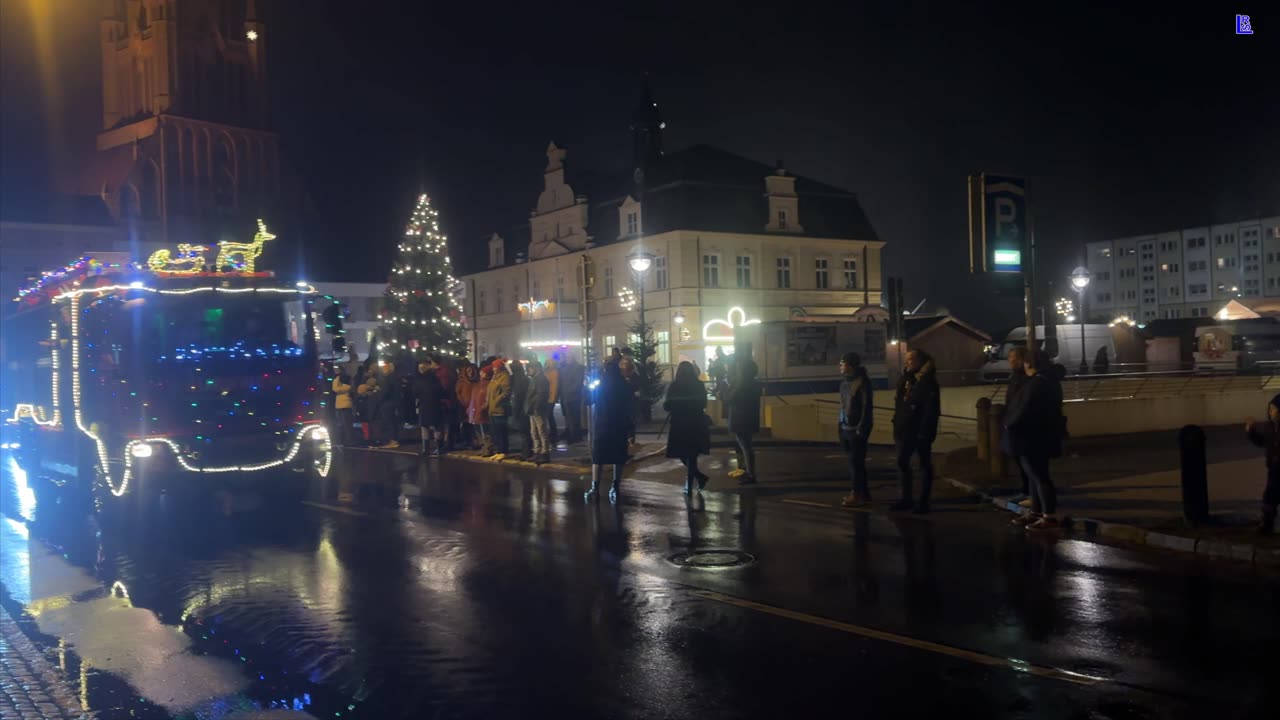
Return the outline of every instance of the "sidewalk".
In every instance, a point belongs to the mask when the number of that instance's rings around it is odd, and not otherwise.
[[[1060,514],[1072,518],[1077,527],[1121,540],[1199,553],[1237,557],[1256,555],[1265,562],[1280,561],[1280,536],[1265,537],[1254,534],[1266,472],[1262,451],[1248,443],[1241,425],[1206,428],[1211,525],[1189,528],[1182,519],[1180,460],[1175,431],[1085,438],[1068,441],[1066,456],[1053,462],[1051,472],[1057,489]],[[1006,478],[993,477],[986,462],[978,463],[974,447],[953,450],[945,455],[940,474],[952,482],[992,499],[997,505],[1013,509],[1021,490],[1016,468],[1011,463]]]
[[[59,671],[32,643],[21,631],[6,609],[0,607],[0,720],[28,720],[94,718],[96,713],[83,712],[70,686],[63,678]]]

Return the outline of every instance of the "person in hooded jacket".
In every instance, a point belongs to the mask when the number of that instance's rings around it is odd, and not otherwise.
[[[916,514],[929,513],[934,472],[932,462],[932,445],[937,435],[940,416],[940,392],[933,360],[924,350],[914,349],[907,352],[905,366],[896,388],[893,427],[902,497],[890,509],[894,511],[912,510]],[[917,457],[921,470],[921,485],[918,500],[913,500],[913,482],[911,462],[913,456]]]
[[[473,383],[469,402],[468,415],[480,447],[481,455],[487,457],[494,453],[493,444],[489,436],[489,416],[488,389],[493,376],[493,368],[489,365],[485,365],[479,370],[477,382]]]
[[[1276,394],[1267,406],[1267,419],[1261,423],[1256,422],[1251,418],[1246,421],[1245,428],[1249,440],[1255,445],[1265,449],[1267,479],[1262,498],[1261,521],[1258,530],[1260,534],[1270,534],[1274,531],[1277,515],[1277,508],[1280,504],[1280,394]]]
[[[470,405],[474,385],[478,380],[478,370],[474,364],[464,360],[462,365],[459,369],[454,391],[456,403],[457,422],[459,426],[457,441],[460,447],[474,449],[475,445],[475,435],[470,418]]]
[[[627,432],[632,409],[632,391],[622,377],[617,361],[604,363],[598,386],[588,390],[587,402],[594,407],[591,416],[591,442],[592,484],[583,495],[588,501],[597,495],[603,467],[613,466],[613,479],[609,494],[610,500],[616,502],[629,452]]]
[[[728,423],[730,432],[735,436],[739,468],[742,472],[738,475],[740,484],[752,484],[756,482],[756,456],[754,448],[754,435],[759,432],[760,423],[759,419],[762,388],[757,378],[758,368],[753,359],[748,357],[736,363],[736,373],[728,391]],[[705,401],[705,388],[702,394]],[[700,380],[697,384],[702,387]]]
[[[1015,518],[1014,523],[1025,526],[1030,530],[1052,530],[1059,527],[1056,511],[1056,491],[1050,475],[1050,459],[1061,455],[1062,443],[1062,390],[1048,357],[1043,353],[1025,354],[1024,369],[1027,378],[1006,409],[1004,417],[1004,432],[1009,448],[1016,457],[1020,468],[1027,476],[1031,492],[1031,507],[1028,513]]]
[[[511,383],[505,360],[499,358],[494,360],[490,366],[492,370],[492,379],[487,389],[488,410],[490,422],[490,432],[495,448],[495,457],[499,460],[503,459],[509,451],[509,434],[508,420],[511,410]]]
[[[874,418],[873,391],[870,379],[859,355],[854,352],[847,352],[842,356],[839,368],[843,378],[840,385],[841,408],[839,419],[840,441],[848,456],[852,484],[850,494],[842,500],[843,507],[855,507],[871,501],[869,489],[866,459]]]

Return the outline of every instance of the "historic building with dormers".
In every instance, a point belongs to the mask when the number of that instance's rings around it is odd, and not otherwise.
[[[660,362],[669,366],[687,358],[702,367],[718,345],[732,351],[734,329],[746,323],[794,320],[833,322],[861,319],[877,311],[881,301],[883,246],[853,193],[791,172],[780,163],[770,166],[705,144],[665,153],[661,112],[647,87],[632,120],[635,164],[631,172],[611,177],[577,171],[568,149],[552,143],[547,147],[543,186],[526,226],[488,236],[488,268],[465,276],[467,310],[473,329],[473,350],[476,356],[563,353],[581,354],[585,344],[601,352],[628,342],[628,330],[640,311],[642,285],[645,319],[654,327]],[[585,313],[582,268],[584,255],[590,259],[594,312]],[[628,260],[638,253],[650,256],[649,269],[639,277]],[[594,322],[589,333],[582,317],[589,314]]]

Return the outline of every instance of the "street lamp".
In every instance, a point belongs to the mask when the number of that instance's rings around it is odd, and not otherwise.
[[[628,257],[629,265],[636,277],[636,281],[639,288],[639,321],[642,327],[645,323],[645,275],[652,265],[653,256],[638,248]]]
[[[686,316],[680,311],[676,311],[672,318],[674,323],[678,325],[684,324],[686,320]]]
[[[1079,309],[1081,344],[1080,374],[1088,374],[1088,364],[1086,355],[1085,332],[1085,296],[1086,290],[1091,280],[1091,275],[1088,269],[1082,266],[1074,269],[1070,277],[1071,286],[1079,293],[1080,308]]]

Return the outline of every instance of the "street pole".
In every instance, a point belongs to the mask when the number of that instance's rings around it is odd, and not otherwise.
[[[1086,316],[1085,315],[1085,295],[1087,288],[1080,290],[1080,329],[1081,357],[1079,374],[1083,375],[1087,374],[1088,366],[1086,354],[1085,331]]]
[[[1024,290],[1025,318],[1027,326],[1026,340],[1028,353],[1037,353],[1037,344],[1036,329],[1034,323],[1035,246],[1034,225],[1034,218],[1030,196],[1029,180],[1026,184],[1026,192],[1025,196],[1027,217],[1027,245],[1028,249],[1027,268],[1023,273],[1024,281]]]

